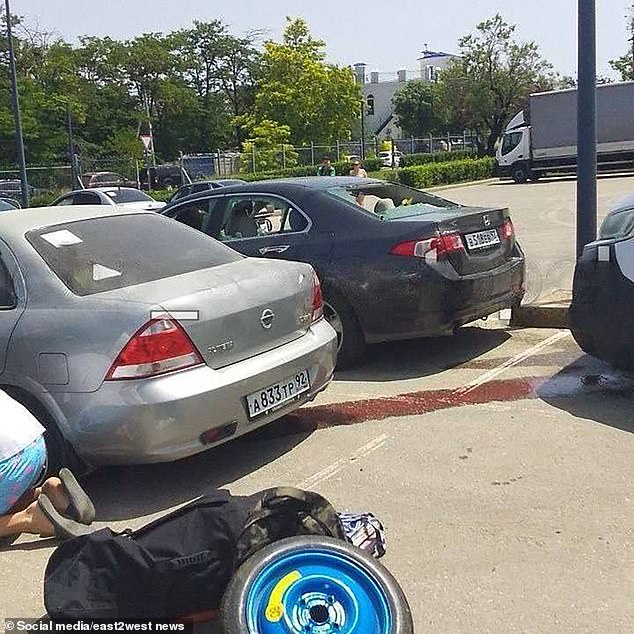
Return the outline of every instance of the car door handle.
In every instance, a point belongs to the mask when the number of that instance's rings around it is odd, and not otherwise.
[[[263,255],[270,253],[282,253],[289,249],[291,245],[277,245],[275,246],[264,247],[259,249],[260,254]]]

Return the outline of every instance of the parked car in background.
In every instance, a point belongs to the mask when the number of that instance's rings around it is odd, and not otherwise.
[[[455,328],[520,302],[524,292],[524,256],[516,240],[508,208],[468,208],[417,189],[378,180],[349,177],[309,177],[256,182],[201,192],[172,203],[160,212],[228,244],[244,255],[302,261],[314,265],[323,286],[326,317],[338,333],[339,367],[352,365],[360,360],[368,343],[454,333]]]
[[[165,206],[165,202],[157,201],[145,193],[135,188],[119,187],[103,187],[71,191],[59,197],[52,202],[50,206],[89,205],[103,205],[112,206],[119,205],[130,209],[149,210],[157,211]]]
[[[158,214],[103,206],[33,208],[27,213],[0,215],[0,385],[43,421],[48,433],[49,461],[58,462],[76,453],[86,464],[161,462],[191,455],[273,421],[314,398],[330,382],[335,364],[336,334],[322,316],[322,298],[316,274],[307,264],[249,259],[211,238]]]
[[[381,161],[383,167],[399,167],[401,158],[402,156],[402,152],[398,150],[394,150],[394,152],[388,151],[381,151],[378,153],[378,157]]]
[[[628,370],[634,370],[634,194],[630,194],[619,201],[605,218],[600,228],[598,239],[586,246],[576,265],[573,283],[573,298],[569,313],[571,333],[578,344],[586,353]]]
[[[196,181],[190,184],[184,185],[175,191],[168,200],[168,204],[183,198],[191,194],[237,184],[243,184],[247,182],[240,179],[218,179],[214,180]]]
[[[11,198],[2,197],[0,200],[0,211],[8,211],[22,208],[19,202]]]
[[[20,179],[0,179],[0,197],[18,201],[22,201],[22,185]],[[31,197],[38,192],[35,187],[29,184],[28,189],[30,198]]]
[[[102,171],[104,172],[91,172],[82,174],[81,181],[85,188],[89,188],[113,186],[130,187],[136,188],[138,184],[136,180],[131,180],[120,174],[113,172]]]
[[[173,163],[167,163],[148,168],[151,181],[151,185],[152,189],[164,189],[172,187],[179,187],[184,184],[187,180],[180,165]],[[139,171],[140,188],[148,191],[148,169],[145,168]]]

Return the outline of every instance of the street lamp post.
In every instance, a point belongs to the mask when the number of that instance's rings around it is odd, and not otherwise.
[[[584,246],[596,239],[597,221],[597,162],[596,158],[597,142],[596,109],[596,19],[595,0],[578,0],[578,67],[577,140],[578,157],[577,182],[577,257],[582,254]]]
[[[12,95],[16,133],[16,141],[19,165],[20,165],[20,176],[22,196],[22,203],[24,207],[29,207],[29,196],[28,185],[22,127],[17,80],[17,75],[14,54],[12,34],[11,15],[10,11],[9,0],[5,0],[5,4],[7,25],[7,38],[12,88]]]

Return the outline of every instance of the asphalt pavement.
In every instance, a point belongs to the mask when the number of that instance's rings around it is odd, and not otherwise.
[[[135,528],[210,489],[224,487],[237,495],[285,483],[312,489],[325,495],[341,510],[374,512],[386,525],[389,551],[383,560],[402,585],[413,609],[416,632],[634,632],[634,486],[632,482],[634,379],[582,354],[566,330],[511,328],[506,321],[493,318],[462,329],[456,336],[372,346],[362,367],[337,374],[336,380],[314,403],[262,430],[195,457],[172,464],[102,469],[85,480],[97,508],[97,527]],[[562,253],[574,255],[574,233],[569,225],[574,208],[574,181],[560,180],[523,185],[493,183],[450,190],[446,196],[464,203],[509,204],[527,256],[543,265]],[[54,543],[25,537],[0,556],[0,616],[35,617],[43,614],[42,579]],[[634,188],[634,177],[599,180],[601,207]]]

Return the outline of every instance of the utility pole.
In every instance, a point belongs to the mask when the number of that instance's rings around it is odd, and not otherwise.
[[[360,155],[362,160],[366,159],[365,158],[365,113],[366,105],[365,96],[363,96],[361,103],[361,128],[360,151]]]
[[[12,95],[14,115],[16,131],[16,141],[18,158],[20,169],[20,175],[22,198],[22,203],[24,207],[28,207],[30,202],[29,197],[29,189],[27,176],[23,136],[17,79],[17,75],[14,54],[12,34],[11,15],[10,11],[9,0],[5,0],[8,48],[12,88]]]
[[[67,103],[66,107],[67,121],[68,142],[71,173],[71,188],[76,190],[78,182],[78,176],[75,154],[75,149],[73,137],[72,120],[71,116],[70,105]]]
[[[596,107],[596,17],[595,0],[578,0],[578,61],[577,146],[578,153],[577,164],[577,228],[576,232],[577,244],[577,258],[582,254],[584,246],[596,239],[597,223],[597,162],[596,158],[597,142]]]

